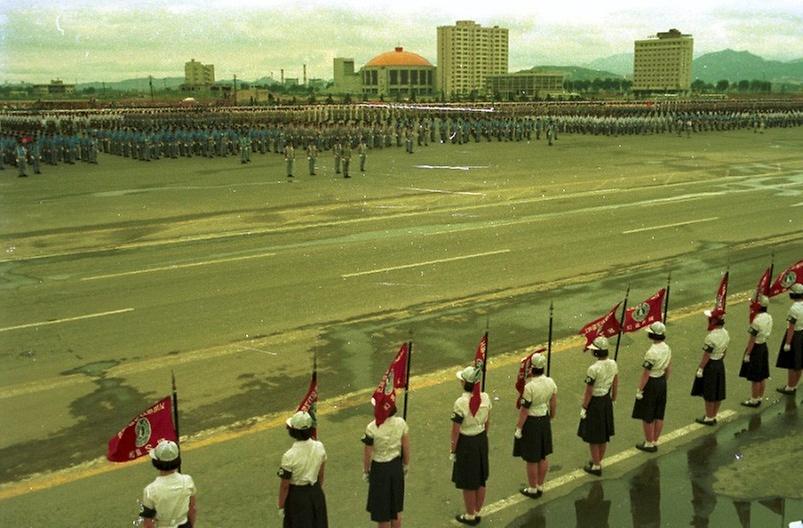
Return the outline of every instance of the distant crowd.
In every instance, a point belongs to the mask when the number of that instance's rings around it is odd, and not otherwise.
[[[432,143],[461,145],[471,143],[544,141],[551,146],[561,133],[611,136],[657,134],[693,135],[706,132],[745,129],[762,132],[767,128],[802,126],[803,122],[803,101],[779,101],[632,103],[510,103],[494,105],[447,106],[386,104],[316,105],[292,107],[158,108],[136,108],[105,110],[21,111],[0,113],[0,170],[10,163],[16,165],[20,176],[40,172],[42,164],[53,166],[78,162],[97,163],[99,152],[143,161],[194,156],[213,157],[239,156],[243,163],[249,162],[251,153],[279,153],[287,157],[287,146],[308,149],[313,145],[317,152],[333,150],[337,143],[356,149],[362,143],[366,149],[401,148],[412,154],[414,147],[425,147]]]

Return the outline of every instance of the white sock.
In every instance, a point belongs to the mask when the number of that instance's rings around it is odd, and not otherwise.
[[[470,514],[466,513],[463,515],[466,520],[474,520],[475,518],[475,514]]]
[[[591,469],[592,469],[596,470],[601,469],[601,465],[595,464],[592,463]]]
[[[544,486],[542,485],[536,487],[536,491],[538,491],[543,492],[544,490]]]
[[[646,441],[644,443],[644,447],[654,447],[654,443]]]

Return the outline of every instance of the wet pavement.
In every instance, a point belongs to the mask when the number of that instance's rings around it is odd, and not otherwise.
[[[698,439],[681,449],[650,459],[635,470],[620,478],[598,480],[580,487],[564,497],[539,505],[506,526],[510,528],[550,528],[575,526],[579,528],[627,527],[648,528],[689,526],[694,527],[787,528],[792,522],[803,520],[803,487],[800,470],[800,458],[803,453],[803,420],[798,396],[778,399],[771,395],[772,402],[763,412],[739,419],[721,427],[717,432]]]

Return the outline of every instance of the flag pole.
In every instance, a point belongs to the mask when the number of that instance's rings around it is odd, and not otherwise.
[[[407,361],[406,370],[405,387],[405,391],[403,411],[403,418],[406,422],[407,416],[410,375],[413,346],[413,342],[412,339],[408,342]]]
[[[671,270],[668,275],[667,282],[665,298],[664,303],[664,308],[663,323],[666,324],[668,317],[669,301],[670,297],[671,275]]]
[[[551,366],[552,345],[553,333],[553,301],[550,301],[549,312],[548,340],[547,355],[547,369],[546,373],[548,378],[550,376]]]
[[[174,427],[176,435],[176,444],[180,446],[179,412],[178,414],[178,401],[176,385],[175,375],[173,370],[171,368],[172,393],[173,413],[173,417]],[[180,474],[181,472],[181,466],[180,463],[177,469]]]
[[[488,359],[488,353],[489,345],[488,341],[489,329],[489,316],[486,316],[486,330],[484,335],[484,339],[486,344],[485,357],[482,367],[482,378],[481,391],[485,393],[486,381],[486,375]]]
[[[624,319],[627,307],[628,300],[630,288],[630,284],[628,284],[625,297],[623,303],[621,315],[619,323],[620,328],[617,337],[614,359],[616,362],[618,359],[618,354],[620,346],[620,342],[622,333],[622,328],[624,323]]]

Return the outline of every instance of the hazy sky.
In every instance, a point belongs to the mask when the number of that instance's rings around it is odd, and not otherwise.
[[[332,59],[337,56],[354,57],[358,66],[377,54],[401,45],[436,63],[436,26],[453,24],[457,19],[472,19],[484,25],[498,25],[509,28],[510,71],[546,64],[584,64],[594,59],[633,51],[633,40],[675,27],[694,36],[695,55],[727,48],[750,51],[769,59],[786,60],[803,58],[803,2],[780,0],[664,0],[660,2],[640,0],[531,0],[527,1],[327,0],[290,1],[278,0],[124,0],[0,0],[0,81],[45,82],[54,77],[68,81],[119,80],[146,75],[183,77],[183,63],[191,58],[215,65],[217,78],[253,79],[272,74],[277,78],[281,67],[289,77],[301,77],[301,64],[308,64],[308,77],[332,78]]]

